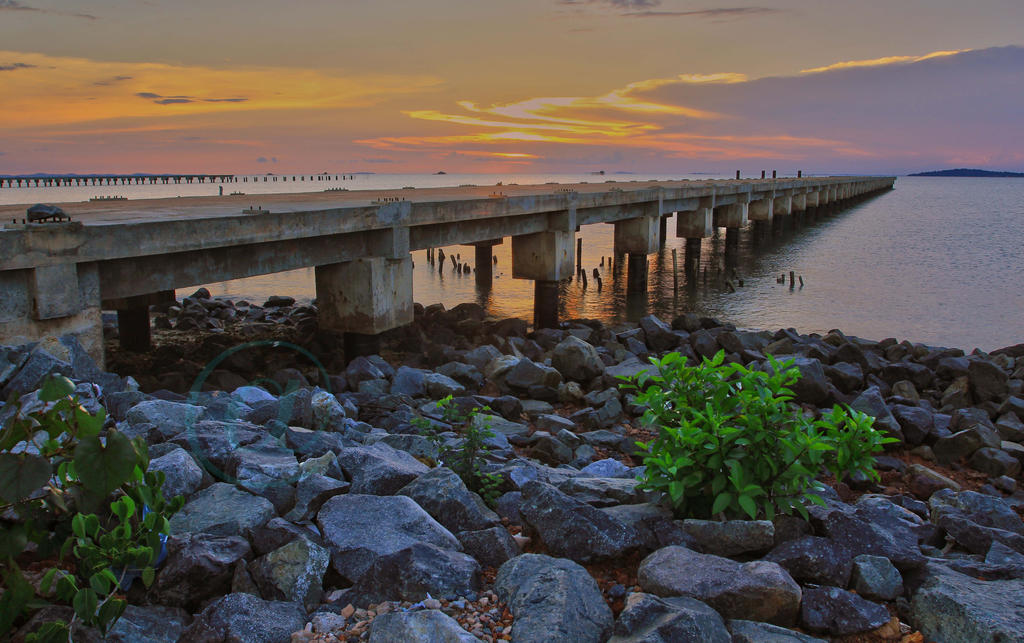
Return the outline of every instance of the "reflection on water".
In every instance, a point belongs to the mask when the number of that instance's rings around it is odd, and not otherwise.
[[[1012,179],[900,178],[895,189],[795,226],[791,219],[762,237],[752,226],[741,232],[734,254],[725,253],[725,232],[703,241],[698,274],[684,272],[685,240],[674,237],[675,220],[670,218],[665,248],[649,257],[649,289],[644,296],[626,297],[625,258],[614,259],[616,268],[608,266],[613,250],[612,225],[584,226],[582,265],[588,276],[587,289],[576,279],[561,284],[561,318],[590,317],[611,323],[636,319],[651,311],[667,319],[690,310],[752,328],[794,327],[803,332],[825,332],[832,328],[874,339],[889,337],[967,348],[992,349],[1024,340],[1024,181]],[[511,278],[510,240],[493,248],[497,258],[492,289],[480,292],[473,274],[456,274],[448,261],[443,271],[427,264],[425,251],[414,252],[414,298],[423,304],[440,302],[450,306],[466,301],[478,301],[495,317],[515,316],[532,320],[533,283]],[[289,294],[308,301],[315,296],[312,268],[211,286],[213,294],[260,301],[270,294]],[[472,247],[445,247],[444,252],[472,265]],[[789,287],[788,272],[804,279],[804,286]],[[674,287],[672,249],[677,254],[678,289]],[[725,285],[726,278],[744,284],[733,292]],[[604,282],[599,292],[593,274],[595,267]],[[781,274],[788,276],[785,284],[776,283]]]

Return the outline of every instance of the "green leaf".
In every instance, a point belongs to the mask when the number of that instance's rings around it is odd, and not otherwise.
[[[737,499],[738,503],[751,519],[756,519],[757,513],[757,508],[752,498],[747,495],[740,495]]]
[[[732,494],[728,492],[722,492],[716,497],[711,510],[711,514],[714,515],[723,511],[732,503]]]
[[[150,587],[154,581],[155,575],[155,569],[151,566],[146,566],[142,572],[142,581],[146,587]]]
[[[65,376],[55,375],[45,381],[38,395],[39,399],[44,402],[50,402],[55,401],[73,394],[75,390],[75,386],[73,382]]]
[[[87,623],[91,623],[94,618],[98,603],[98,599],[96,593],[90,588],[82,588],[76,593],[72,603],[75,612],[81,619]]]
[[[18,454],[0,453],[0,498],[9,503],[17,503],[26,499],[34,492],[46,485],[52,473],[51,463],[41,456],[24,453]]]
[[[74,460],[80,480],[87,489],[102,495],[108,494],[131,478],[137,459],[137,454],[130,440],[119,431],[109,430],[104,446],[96,435],[82,439],[74,452]]]
[[[29,643],[66,643],[69,639],[69,633],[67,623],[61,620],[44,623],[35,633],[29,635],[26,639]]]
[[[109,594],[111,586],[109,580],[99,573],[89,576],[89,583],[90,587],[97,595],[104,596]]]
[[[105,633],[112,627],[125,611],[127,604],[124,600],[118,599],[111,599],[102,605],[99,609],[97,619],[101,632]]]

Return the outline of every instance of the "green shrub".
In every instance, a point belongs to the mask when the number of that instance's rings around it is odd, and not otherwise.
[[[758,371],[739,364],[724,365],[724,351],[712,358],[690,367],[678,352],[650,360],[654,368],[626,380],[622,386],[637,392],[637,403],[647,407],[641,422],[658,432],[655,440],[637,445],[645,452],[642,487],[665,495],[679,517],[711,518],[716,516],[772,519],[778,513],[798,512],[806,517],[805,501],[824,504],[815,492],[822,484],[814,479],[825,469],[841,480],[845,475],[862,474],[878,481],[873,455],[887,443],[896,441],[873,429],[871,416],[837,406],[815,421],[793,402],[790,387],[801,375],[791,361],[781,363],[769,357],[771,372]]]
[[[112,427],[104,432],[105,410],[89,413],[74,395],[74,384],[64,376],[47,379],[35,402],[27,406],[20,400],[13,401],[0,432],[0,515],[4,516],[0,537],[0,565],[5,589],[0,601],[0,639],[8,632],[22,615],[48,604],[51,598],[74,607],[73,621],[48,623],[29,640],[64,641],[77,622],[96,628],[105,635],[127,607],[124,590],[139,575],[147,587],[155,577],[153,565],[161,549],[161,537],[169,532],[168,518],[183,505],[183,498],[166,501],[161,492],[165,474],[147,471],[149,462],[146,444],[140,439],[132,440]],[[26,580],[19,563],[55,560],[60,561],[43,575],[37,588]]]
[[[501,477],[497,474],[487,473],[482,470],[490,449],[484,440],[495,436],[487,419],[490,409],[486,407],[475,407],[464,415],[452,402],[452,396],[448,395],[437,402],[437,407],[441,414],[440,419],[462,434],[462,440],[453,446],[447,444],[427,418],[414,418],[413,425],[430,438],[438,452],[438,463],[449,468],[459,476],[470,491],[479,494],[488,506],[493,506],[500,494]]]

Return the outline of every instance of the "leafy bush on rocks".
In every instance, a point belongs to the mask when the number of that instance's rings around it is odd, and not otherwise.
[[[457,473],[469,490],[480,495],[489,506],[493,507],[500,494],[501,476],[483,471],[489,449],[486,439],[496,437],[487,422],[475,422],[474,417],[491,410],[485,407],[477,407],[464,414],[452,403],[453,397],[449,395],[436,402],[437,409],[442,413],[444,421],[454,428],[462,427],[462,439],[454,446],[446,443],[429,421],[423,418],[414,419],[413,424],[432,439],[438,451],[438,463]]]
[[[78,623],[98,628],[105,635],[128,606],[123,594],[137,576],[148,587],[155,577],[154,564],[162,548],[161,537],[169,533],[169,518],[183,503],[181,496],[167,502],[161,492],[164,472],[147,472],[149,461],[146,443],[140,438],[132,440],[113,428],[103,432],[106,414],[103,408],[91,412],[79,403],[73,383],[62,375],[48,379],[38,393],[7,404],[0,436],[0,566],[5,590],[0,598],[0,637],[7,633],[22,614],[43,607],[53,600],[73,606],[72,620],[46,623],[30,640],[63,642]],[[50,563],[55,560],[57,564],[30,582],[20,568],[26,563]]]
[[[636,403],[646,407],[642,422],[658,431],[655,440],[637,445],[645,452],[642,487],[666,495],[678,515],[685,517],[739,516],[772,518],[778,513],[798,512],[806,517],[805,501],[824,504],[814,491],[821,485],[814,479],[824,467],[838,479],[859,473],[878,481],[873,455],[894,440],[875,430],[869,415],[836,406],[816,421],[794,404],[791,388],[801,375],[791,362],[779,362],[769,357],[770,368],[763,371],[740,364],[724,364],[724,351],[719,351],[712,359],[704,358],[701,363],[690,367],[678,352],[649,360],[655,368],[624,379],[623,387],[637,392]]]

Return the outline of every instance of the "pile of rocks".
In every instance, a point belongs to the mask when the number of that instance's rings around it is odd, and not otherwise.
[[[406,351],[400,362],[361,356],[314,386],[297,371],[289,393],[278,395],[251,385],[184,396],[167,391],[140,392],[130,379],[97,373],[71,339],[0,351],[0,392],[32,395],[46,374],[59,371],[82,381],[82,395],[106,406],[117,429],[149,442],[153,469],[166,472],[168,492],[187,496],[185,508],[172,519],[167,558],[149,591],[133,590],[132,606],[114,630],[127,641],[211,640],[530,641],[731,641],[802,640],[867,633],[879,640],[897,640],[913,629],[936,641],[1010,641],[1024,632],[1024,494],[1016,488],[1024,458],[1024,345],[985,355],[891,340],[871,342],[833,331],[825,336],[743,331],[715,320],[686,315],[668,324],[651,315],[632,327],[614,329],[587,320],[529,333],[521,320],[486,321],[477,306],[465,305],[449,312],[435,305],[418,311],[416,324],[392,334],[393,346]],[[770,522],[678,520],[637,484],[636,423],[642,410],[618,388],[619,378],[649,368],[646,357],[674,350],[696,359],[725,349],[729,361],[766,364],[766,355],[793,357],[803,376],[794,392],[809,413],[845,402],[876,417],[876,425],[902,440],[895,455],[878,457],[885,483],[849,479],[824,492],[826,507],[810,507],[810,521],[784,516]],[[474,420],[491,427],[489,471],[501,476],[503,493],[492,510],[451,471],[434,465],[437,446],[417,429],[423,417],[444,432],[435,401],[450,394],[458,408],[489,407]],[[602,590],[591,571],[594,565],[633,560],[635,582]],[[463,438],[451,430],[440,435],[452,446]]]

